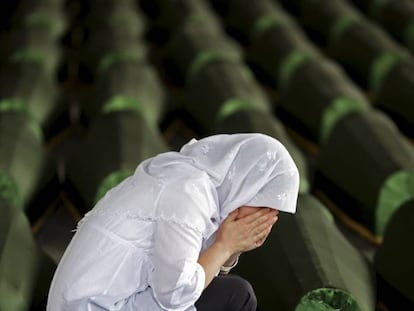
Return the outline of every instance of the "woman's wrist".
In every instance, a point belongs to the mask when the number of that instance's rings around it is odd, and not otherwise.
[[[224,274],[228,274],[232,268],[233,269],[238,263],[239,257],[241,253],[236,253],[238,254],[234,254],[231,256],[229,258],[221,267],[220,269],[220,273]]]
[[[223,265],[223,266],[228,267],[233,266],[236,261],[238,261],[238,259],[241,253],[240,252],[238,253],[232,254],[225,262]]]

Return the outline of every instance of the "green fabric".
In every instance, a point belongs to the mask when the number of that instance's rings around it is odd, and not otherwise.
[[[382,187],[381,188],[378,198],[376,213],[376,234],[379,236],[383,236],[387,225],[394,212],[403,204],[408,201],[414,199],[414,172],[398,171],[387,178]]]
[[[354,25],[359,19],[359,17],[355,15],[344,15],[339,18],[333,26],[330,31],[329,36],[329,41],[331,44],[339,41],[344,33]]]
[[[369,84],[370,90],[377,94],[382,85],[382,83],[386,80],[387,76],[392,69],[402,61],[405,57],[404,55],[390,52],[384,52],[375,58],[372,63],[369,76]]]
[[[350,293],[344,291],[339,289],[329,288],[321,288],[312,291],[303,296],[299,303],[295,309],[295,311],[359,311],[361,310],[357,303]]]
[[[131,110],[140,113],[142,112],[142,106],[139,101],[133,98],[120,95],[117,95],[112,97],[107,101],[106,101],[102,108],[102,112],[104,113],[108,113],[120,111]]]
[[[116,63],[118,62],[131,61],[138,61],[143,59],[143,51],[133,50],[124,50],[122,51],[118,51],[106,54],[103,57],[99,64],[99,72],[103,72],[107,70]]]
[[[321,125],[320,130],[320,135],[321,141],[326,141],[335,125],[335,124],[348,114],[356,111],[360,111],[368,109],[366,104],[351,98],[343,97],[339,97],[334,99],[331,103],[323,112]]]
[[[280,67],[278,71],[278,84],[280,89],[286,89],[288,85],[290,79],[293,73],[304,64],[313,56],[305,52],[298,50],[294,50],[287,55],[281,62]]]
[[[218,111],[217,116],[216,118],[219,123],[229,116],[243,110],[254,110],[255,106],[249,101],[238,99],[231,99],[226,101],[225,101]]]
[[[197,75],[199,71],[203,69],[203,67],[212,62],[219,60],[227,60],[232,61],[236,60],[234,56],[234,53],[228,53],[225,51],[209,50],[205,50],[200,52],[199,52],[194,58],[189,67],[187,74],[187,79],[191,79]]]
[[[25,24],[30,27],[33,26],[39,26],[49,31],[53,36],[58,36],[61,32],[62,28],[61,30],[60,28],[48,14],[44,14],[43,12],[34,12],[25,16],[24,21]]]
[[[42,65],[46,65],[46,57],[45,53],[41,51],[36,49],[27,48],[25,49],[18,50],[11,55],[11,60],[16,63],[23,62],[29,62],[38,63]]]
[[[105,177],[104,179],[99,186],[95,197],[95,203],[99,201],[110,189],[114,187],[120,183],[125,179],[133,174],[133,170],[121,170],[112,173]]]
[[[25,103],[21,99],[17,98],[9,98],[1,100],[0,101],[0,113],[3,112],[14,112],[21,113],[27,116],[30,121],[29,125],[35,135],[35,136],[39,141],[43,141],[43,134],[42,130],[40,126],[35,120],[35,119],[33,115]]]
[[[17,186],[15,182],[12,177],[8,174],[4,172],[0,172],[0,198],[3,199],[11,204],[15,206],[21,206],[21,200]]]
[[[414,48],[414,20],[409,23],[408,24],[405,29],[403,35],[403,40],[406,46],[411,50],[413,50]]]
[[[287,19],[281,17],[274,14],[270,14],[272,15],[265,15],[257,19],[252,27],[251,34],[252,36],[261,34],[262,32],[266,31],[271,28],[276,27],[285,23]]]

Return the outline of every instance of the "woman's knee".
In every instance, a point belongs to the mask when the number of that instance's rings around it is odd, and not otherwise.
[[[231,305],[234,306],[234,310],[251,311],[256,310],[257,304],[256,296],[254,290],[252,286],[248,281],[241,277],[236,275],[229,275],[225,277],[231,279],[231,285],[233,289],[233,295]]]

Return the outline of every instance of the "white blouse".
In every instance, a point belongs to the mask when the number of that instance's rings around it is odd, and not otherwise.
[[[195,310],[194,305],[203,291],[205,280],[204,270],[197,262],[201,252],[212,244],[219,225],[229,212],[242,205],[267,206],[290,212],[295,211],[299,180],[297,169],[289,155],[281,144],[272,139],[271,143],[263,143],[264,135],[254,134],[216,135],[197,141],[193,140],[179,152],[168,152],[147,160],[137,167],[136,173],[108,192],[102,200],[82,220],[56,271],[51,287],[47,307],[47,311],[148,310]],[[217,147],[223,148],[234,147],[219,155],[218,167],[213,167],[214,159],[220,152],[209,155]],[[260,146],[255,152],[263,156],[253,157],[243,149]],[[252,145],[251,135],[257,142]],[[227,144],[219,145],[224,140]]]

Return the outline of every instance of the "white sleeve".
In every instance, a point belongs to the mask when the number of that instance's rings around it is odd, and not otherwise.
[[[152,285],[155,298],[161,307],[167,310],[185,310],[192,306],[199,298],[204,288],[205,280],[205,272],[201,265],[197,263],[202,243],[202,237],[201,233],[187,225],[182,224],[172,221],[158,220],[156,226],[154,234],[154,250],[153,257],[154,267]]]

